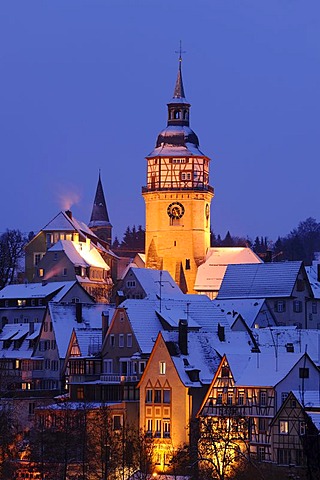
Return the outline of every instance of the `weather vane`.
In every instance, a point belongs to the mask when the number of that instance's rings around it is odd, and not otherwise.
[[[185,51],[183,51],[182,48],[182,42],[180,39],[180,46],[178,51],[176,51],[174,52],[179,54],[179,61],[182,62],[182,54],[187,52]]]

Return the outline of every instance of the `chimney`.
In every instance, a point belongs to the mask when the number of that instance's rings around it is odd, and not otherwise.
[[[188,355],[188,324],[187,320],[179,320],[179,336],[178,338],[179,346],[182,355]]]
[[[71,210],[66,210],[65,212],[68,217],[72,220],[72,214]]]
[[[76,319],[77,323],[82,323],[82,303],[79,302],[75,304],[76,306]]]
[[[218,324],[218,337],[220,341],[225,341],[225,327],[219,324],[221,323],[218,323]]]
[[[104,340],[105,337],[109,327],[109,312],[105,311],[103,312],[102,313],[102,339]]]

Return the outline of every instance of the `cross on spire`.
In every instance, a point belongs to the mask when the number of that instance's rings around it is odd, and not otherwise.
[[[178,54],[179,54],[179,61],[181,64],[182,60],[182,54],[187,52],[185,51],[183,51],[182,48],[182,42],[180,39],[180,43],[179,50],[174,52]]]

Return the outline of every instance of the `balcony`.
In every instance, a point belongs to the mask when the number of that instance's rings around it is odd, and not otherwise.
[[[149,185],[151,186],[146,186],[142,187],[142,193],[152,192],[157,191],[190,191],[205,192],[209,192],[214,193],[214,189],[211,185],[207,185],[188,187],[183,186],[179,187],[163,187],[153,186]]]
[[[137,382],[139,378],[135,375],[128,376],[124,375],[110,374],[102,374],[104,375],[100,375],[100,381],[103,382],[113,384],[119,384]]]

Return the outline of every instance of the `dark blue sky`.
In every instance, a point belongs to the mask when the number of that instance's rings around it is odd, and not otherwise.
[[[186,53],[183,60],[183,75],[186,95],[191,104],[191,126],[199,136],[201,149],[212,159],[210,179],[217,193],[212,203],[212,225],[215,232],[224,236],[228,228],[233,235],[265,235],[272,239],[285,234],[310,215],[319,221],[320,173],[320,139],[319,130],[320,96],[320,4],[319,0],[81,0],[2,0],[0,4],[0,116],[1,204],[0,231],[10,228],[37,231],[71,200],[71,208],[77,218],[88,223],[100,167],[110,218],[116,234],[121,237],[127,225],[144,224],[144,205],[140,189],[145,183],[146,162],[144,157],[153,149],[158,132],[166,125],[166,104],[172,96],[178,64],[176,52],[181,38]]]

